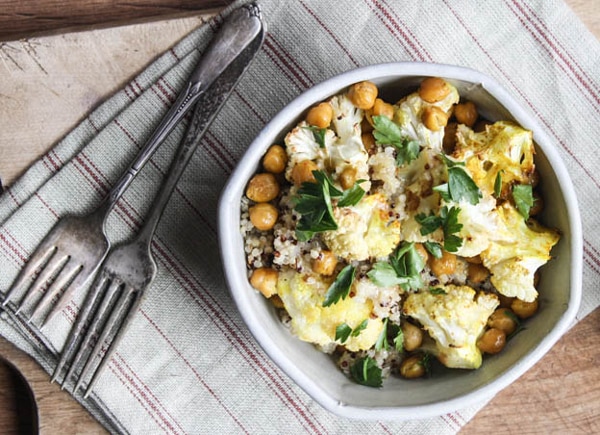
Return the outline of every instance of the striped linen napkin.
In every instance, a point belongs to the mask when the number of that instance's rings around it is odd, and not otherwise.
[[[206,135],[178,185],[152,244],[160,270],[124,339],[88,401],[75,396],[109,431],[127,433],[388,433],[450,434],[458,432],[485,403],[426,420],[363,422],[335,417],[314,402],[273,364],[250,335],[226,291],[218,253],[216,210],[219,193],[239,158],[266,122],[300,92],[334,75],[364,65],[394,61],[422,61],[462,65],[482,71],[498,80],[543,125],[567,165],[580,198],[584,235],[584,294],[578,320],[600,305],[600,294],[595,291],[600,278],[600,174],[600,156],[595,142],[600,135],[600,45],[561,0],[492,0],[485,2],[437,0],[398,2],[387,0],[328,1],[286,0],[259,2],[269,29],[265,44]],[[31,253],[58,218],[68,212],[86,212],[106,194],[171,103],[201,53],[194,47],[208,43],[221,20],[237,3],[173,47],[83,121],[0,197],[0,290],[5,293]],[[141,172],[108,220],[109,236],[115,243],[126,239],[141,225],[150,201],[168,167],[173,150],[186,129],[181,124]],[[82,302],[79,296],[42,331],[15,318],[13,305],[1,314],[0,333],[30,354],[50,373]]]

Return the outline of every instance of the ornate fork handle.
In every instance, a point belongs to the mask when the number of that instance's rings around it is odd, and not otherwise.
[[[97,215],[104,223],[108,214],[126,190],[137,174],[172,130],[181,120],[225,69],[254,38],[258,32],[257,21],[248,19],[242,14],[233,14],[230,20],[226,21],[213,39],[191,75],[185,89],[180,93],[177,99],[139,153],[134,161],[118,180],[96,211]],[[259,13],[254,5],[250,5],[244,8],[250,16],[254,15]]]

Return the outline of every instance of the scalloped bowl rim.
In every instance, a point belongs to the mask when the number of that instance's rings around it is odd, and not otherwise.
[[[393,62],[362,67],[332,77],[310,88],[289,103],[267,124],[253,141],[235,169],[221,194],[218,215],[220,246],[226,280],[234,301],[244,321],[254,337],[271,359],[298,385],[324,408],[342,417],[366,420],[403,420],[436,416],[469,406],[484,403],[519,377],[543,357],[574,322],[581,300],[582,252],[582,238],[581,221],[574,188],[559,154],[539,123],[523,108],[493,79],[482,73],[469,68],[451,65],[415,62]],[[443,399],[406,405],[380,404],[372,406],[359,400],[353,386],[343,385],[338,388],[336,383],[345,382],[330,370],[325,373],[335,379],[320,379],[302,365],[318,367],[319,361],[311,361],[318,356],[307,356],[301,361],[294,361],[292,354],[297,357],[295,346],[307,345],[292,337],[290,341],[275,330],[272,317],[274,312],[264,311],[262,297],[248,283],[239,226],[239,204],[247,181],[256,170],[261,157],[269,146],[282,136],[311,105],[335,94],[353,83],[365,80],[387,83],[405,81],[428,76],[440,76],[452,81],[467,82],[491,95],[522,126],[533,131],[537,150],[541,151],[555,178],[567,227],[560,228],[569,237],[563,255],[569,260],[561,262],[561,267],[569,269],[567,280],[569,291],[551,328],[540,340],[528,346],[526,352],[502,371],[479,383],[476,387],[453,396],[447,391]],[[329,390],[322,384],[330,384]],[[418,395],[418,391],[409,393]]]

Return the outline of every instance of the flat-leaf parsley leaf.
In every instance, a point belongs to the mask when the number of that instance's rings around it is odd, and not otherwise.
[[[322,305],[326,307],[336,303],[341,299],[345,299],[348,295],[355,277],[355,268],[351,265],[346,265],[339,273],[334,281],[328,289],[325,296],[325,299]]]
[[[393,145],[396,149],[396,161],[399,167],[416,159],[419,153],[420,149],[418,142],[414,141],[402,134],[400,127],[385,115],[372,116],[374,127],[373,134],[377,144],[384,145]]]
[[[382,387],[382,370],[377,365],[377,364],[373,358],[367,356],[359,359],[350,367],[350,374],[353,380],[362,385],[373,387]]]

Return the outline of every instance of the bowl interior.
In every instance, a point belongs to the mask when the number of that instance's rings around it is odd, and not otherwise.
[[[519,376],[541,358],[572,322],[580,301],[580,238],[579,217],[572,186],[566,170],[542,129],[493,80],[472,70],[444,65],[398,63],[362,68],[333,78],[316,86],[296,99],[270,122],[252,144],[236,169],[222,195],[219,219],[222,255],[229,287],[238,308],[253,335],[268,354],[288,375],[324,407],[337,414],[354,418],[420,418],[449,412],[492,396]],[[430,378],[406,381],[392,376],[384,381],[383,389],[375,389],[358,385],[346,378],[338,369],[330,357],[318,351],[310,344],[299,341],[283,326],[271,304],[250,286],[247,280],[242,237],[239,230],[240,218],[240,203],[247,181],[257,169],[261,156],[272,143],[281,143],[285,132],[295,125],[311,105],[343,90],[350,84],[367,79],[377,84],[385,101],[395,101],[412,90],[425,76],[442,76],[457,87],[461,96],[475,102],[483,116],[491,120],[513,120],[533,131],[537,147],[536,161],[541,177],[541,190],[545,203],[545,210],[540,220],[547,226],[558,228],[562,234],[561,240],[552,252],[554,259],[541,269],[539,313],[527,322],[527,329],[510,340],[501,354],[485,359],[482,367],[476,371],[436,369]]]

